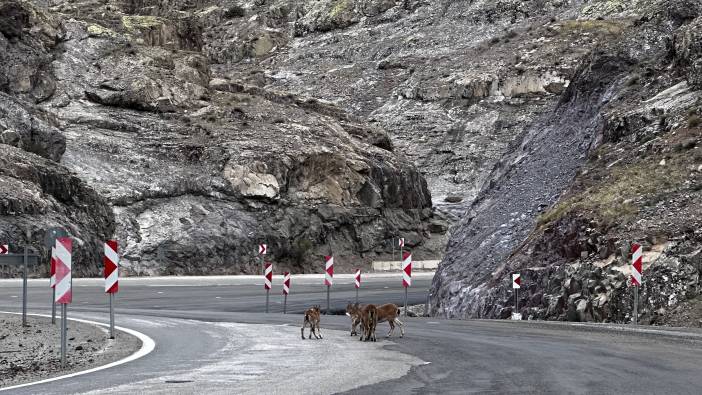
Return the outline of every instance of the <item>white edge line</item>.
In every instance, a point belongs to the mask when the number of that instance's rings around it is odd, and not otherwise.
[[[155,341],[148,336],[140,332],[127,328],[115,326],[115,329],[132,335],[138,338],[142,343],[141,348],[134,353],[120,360],[93,368],[60,376],[50,378],[38,381],[2,388],[0,388],[0,392],[10,390],[41,384],[78,376],[99,371],[127,363],[136,360],[145,356],[152,352],[155,348]],[[109,327],[109,324],[101,323],[84,319],[68,318],[69,320],[79,322],[105,327]],[[51,317],[50,315],[40,314],[27,314],[28,316]],[[21,313],[0,311],[0,313],[8,314],[21,315]]]

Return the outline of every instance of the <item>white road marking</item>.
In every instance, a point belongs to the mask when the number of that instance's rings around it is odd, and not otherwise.
[[[429,321],[428,320],[427,324],[439,324],[439,322]]]
[[[221,299],[221,297],[220,296],[216,296],[215,299]]]
[[[141,348],[134,353],[120,360],[97,367],[61,376],[46,379],[34,382],[17,385],[8,387],[0,388],[0,392],[26,387],[39,384],[43,384],[59,380],[78,376],[99,371],[130,362],[146,356],[154,350],[155,346],[155,342],[148,336],[140,332],[127,328],[115,326],[115,329],[132,335],[138,338],[142,344]],[[69,318],[69,320],[79,322],[105,327],[109,327],[109,324],[81,319]],[[50,315],[40,314],[27,314],[29,315],[50,318]],[[10,312],[4,312],[0,311],[0,313],[20,315],[22,313]]]

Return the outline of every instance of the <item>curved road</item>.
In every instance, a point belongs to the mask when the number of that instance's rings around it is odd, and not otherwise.
[[[242,277],[198,278],[126,279],[121,283],[116,323],[148,334],[157,342],[155,351],[139,360],[110,369],[44,385],[25,387],[11,393],[321,393],[346,392],[358,394],[411,393],[479,393],[628,394],[655,393],[698,394],[702,385],[702,332],[691,330],[664,330],[648,327],[634,329],[618,326],[499,321],[452,321],[422,318],[405,318],[407,336],[373,344],[360,342],[348,336],[348,319],[343,316],[325,316],[322,320],[323,341],[299,340],[300,314],[260,313],[264,300],[259,279]],[[71,307],[75,317],[105,321],[104,299],[97,280],[76,280],[75,302]],[[324,304],[326,297],[320,276],[293,277],[293,293],[289,300],[289,311],[298,311],[311,303]],[[403,293],[396,285],[399,274],[366,279],[361,294],[362,302],[402,301]],[[17,281],[2,280],[0,284],[0,308],[18,310],[19,303]],[[48,293],[43,282],[30,282],[30,312],[46,312]],[[333,308],[340,307],[355,295],[349,278],[338,280],[332,295]],[[431,275],[416,276],[411,296],[413,304],[424,301]],[[379,324],[379,334],[385,335],[387,324]]]

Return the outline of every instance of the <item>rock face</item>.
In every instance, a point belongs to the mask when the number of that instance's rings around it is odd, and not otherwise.
[[[183,274],[258,273],[260,262],[254,257],[255,245],[266,241],[272,254],[270,259],[296,272],[319,270],[322,255],[333,251],[342,270],[392,252],[391,239],[402,234],[419,255],[435,256],[447,224],[435,216],[425,178],[406,160],[397,155],[385,131],[331,103],[308,96],[284,92],[248,81],[249,73],[230,65],[271,51],[277,36],[272,32],[242,46],[241,57],[223,48],[230,40],[216,31],[240,23],[241,12],[217,2],[173,2],[166,6],[159,2],[49,2],[2,1],[0,19],[2,70],[0,74],[0,113],[5,171],[23,188],[7,189],[0,228],[11,245],[23,240],[20,214],[34,215],[36,234],[50,225],[67,226],[74,237],[89,239],[85,254],[77,257],[79,273],[98,275],[100,241],[114,236],[121,244],[125,274]],[[37,174],[22,182],[19,157]],[[51,187],[66,182],[58,194]],[[27,151],[48,158],[41,162]]]
[[[38,174],[76,174],[71,184],[84,189],[71,204],[102,214],[91,222],[65,207],[48,205],[52,195],[41,181],[6,192],[7,207],[45,207],[37,221],[67,224],[75,234],[94,235],[93,244],[113,234],[121,242],[128,274],[258,273],[254,245],[267,242],[275,262],[294,271],[319,271],[320,255],[333,251],[341,268],[388,255],[393,237],[404,236],[418,259],[437,258],[451,233],[444,259],[432,288],[433,312],[450,317],[510,317],[509,274],[519,270],[525,277],[521,316],[528,318],[625,321],[631,319],[627,275],[628,247],[633,240],[644,241],[650,260],[645,275],[652,279],[642,290],[642,321],[677,322],[674,306],[697,295],[699,272],[696,262],[700,164],[701,0],[571,1],[258,0],[253,2],[213,1],[4,1],[0,5],[0,141],[16,155],[24,151]],[[0,229],[10,241],[22,238],[11,213]],[[43,191],[41,203],[31,197],[29,191]]]
[[[513,308],[510,274],[519,271],[524,279],[520,302],[521,317],[581,321],[629,322],[632,318],[632,290],[628,283],[631,242],[643,242],[646,252],[639,321],[653,323],[679,322],[671,312],[681,302],[698,297],[700,268],[695,264],[702,240],[698,231],[700,214],[700,137],[697,42],[700,2],[669,2],[641,1],[615,7],[613,2],[594,3],[580,8],[580,18],[578,24],[607,24],[617,20],[616,35],[601,42],[573,73],[570,83],[551,113],[543,115],[529,127],[518,148],[504,157],[466,216],[452,235],[446,255],[432,286],[435,313],[451,317],[506,317]]]
[[[46,229],[58,226],[65,227],[76,239],[75,261],[82,263],[76,267],[78,274],[97,273],[100,263],[101,242],[113,234],[115,229],[114,214],[105,199],[58,162],[66,149],[66,141],[53,114],[36,105],[52,96],[55,88],[55,80],[50,69],[51,54],[58,44],[60,27],[58,23],[31,4],[16,2],[0,2],[0,180],[0,240],[11,245],[12,252],[17,252],[20,245],[31,244],[47,260],[49,253],[42,243]],[[38,272],[45,272],[48,265],[41,265]]]

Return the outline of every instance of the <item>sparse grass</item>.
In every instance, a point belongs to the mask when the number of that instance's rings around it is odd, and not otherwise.
[[[562,30],[567,33],[578,33],[589,32],[606,34],[611,35],[618,35],[623,32],[627,25],[624,21],[616,20],[608,20],[580,19],[578,20],[569,20],[562,22]]]
[[[87,31],[90,36],[95,37],[116,37],[117,33],[112,30],[97,24],[92,24],[87,27]]]
[[[685,164],[680,161],[672,160],[665,166],[659,166],[656,160],[649,159],[645,162],[639,162],[612,170],[608,177],[604,178],[594,186],[579,194],[562,201],[538,218],[538,226],[542,226],[555,221],[575,211],[582,212],[590,212],[594,216],[600,219],[605,226],[628,221],[637,214],[639,209],[636,204],[636,200],[641,197],[647,197],[646,201],[653,202],[660,200],[657,196],[661,196],[671,189],[682,186],[687,176]]]
[[[702,124],[702,118],[696,114],[691,114],[688,118],[687,123],[689,128],[696,128]]]
[[[159,18],[154,16],[132,15],[122,16],[122,23],[124,27],[128,32],[133,33],[137,32],[141,28],[150,28],[161,27],[164,22]]]
[[[330,17],[333,18],[348,10],[351,4],[350,0],[340,0],[336,2],[334,6],[330,12]]]

